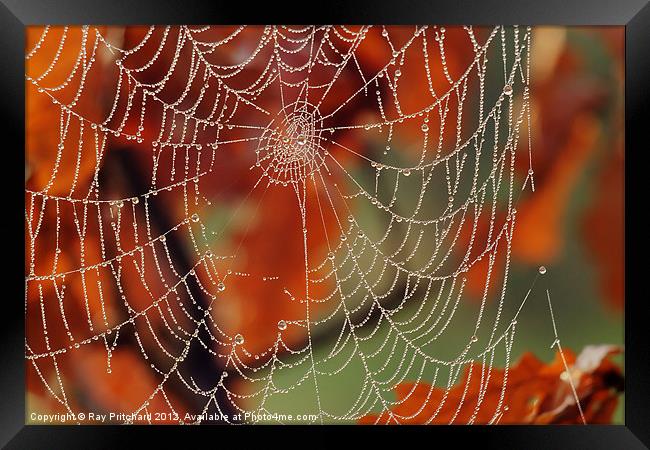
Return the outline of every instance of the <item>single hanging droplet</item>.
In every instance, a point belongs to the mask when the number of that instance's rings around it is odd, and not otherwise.
[[[475,335],[473,335],[471,339],[471,343],[472,342],[474,343],[478,341],[478,337]]]
[[[511,85],[510,84],[506,84],[503,91],[505,95],[510,96],[512,95],[513,91],[513,89]]]
[[[278,323],[278,329],[281,330],[281,331],[286,329],[287,328],[287,324],[284,320],[280,320]]]
[[[192,213],[191,220],[194,222],[198,222],[199,220],[199,218],[198,214],[194,213],[193,215]]]
[[[421,127],[421,128],[423,132],[427,132],[429,128],[427,124],[425,123],[423,123]]]
[[[234,340],[237,345],[242,345],[244,342],[244,338],[241,334],[237,334]]]
[[[403,175],[409,177],[411,173],[410,169],[404,169],[403,171]]]
[[[544,275],[545,274],[547,270],[545,266],[540,266],[538,270],[540,274]]]
[[[222,282],[221,281],[218,285],[218,290],[219,292],[223,292],[226,288],[225,284]]]
[[[306,144],[307,140],[305,136],[304,135],[300,135],[299,137],[298,135],[297,141],[298,145],[300,145],[302,146]]]

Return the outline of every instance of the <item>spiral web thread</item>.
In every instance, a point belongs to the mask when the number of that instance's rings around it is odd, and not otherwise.
[[[474,52],[464,71],[448,67],[444,27],[409,26],[410,37],[397,43],[394,27],[309,26],[305,27],[151,27],[137,46],[120,49],[115,34],[84,26],[74,69],[61,85],[48,84],[48,76],[66,45],[72,45],[68,28],[45,27],[35,47],[26,51],[27,62],[50,40],[57,40],[59,50],[45,73],[28,73],[25,78],[60,109],[60,143],[49,183],[40,192],[26,191],[27,258],[26,295],[38,293],[43,329],[26,336],[26,360],[40,375],[47,364],[55,366],[55,379],[40,378],[50,393],[69,412],[74,412],[57,362],[85,346],[104,346],[107,372],[111,373],[111,359],[123,336],[134,336],[140,356],[148,361],[147,340],[167,357],[150,364],[158,385],[133,413],[147,413],[153,400],[161,397],[172,415],[178,411],[166,391],[171,379],[203,405],[187,423],[201,423],[207,413],[245,412],[247,422],[279,412],[277,399],[297,395],[313,397],[313,406],[303,412],[314,423],[350,422],[374,412],[384,421],[399,423],[405,419],[390,411],[397,403],[392,392],[400,382],[413,381],[451,389],[471,362],[482,362],[481,387],[470,423],[474,422],[489,384],[489,371],[500,353],[507,369],[517,321],[503,316],[518,192],[534,187],[530,142],[529,77],[531,30],[497,26],[479,35],[472,27],[463,27],[466,43]],[[293,197],[302,219],[305,260],[305,293],[302,299],[287,291],[287,301],[301,301],[305,319],[278,321],[277,339],[266,351],[251,353],[243,334],[225,332],[212,308],[227,291],[230,278],[259,276],[234,270],[239,251],[218,256],[209,248],[216,232],[203,219],[211,203],[201,191],[201,182],[215,172],[221,155],[233,145],[245,145],[257,181],[250,192],[262,192],[274,185]],[[112,198],[100,185],[107,140],[111,135],[146,145],[152,157],[149,189],[127,198]],[[101,259],[64,272],[55,262],[50,272],[37,272],[39,230],[48,217],[56,217],[56,255],[78,251],[83,262],[86,230],[95,226],[100,232]],[[478,262],[489,261],[477,315],[464,323],[468,334],[464,342],[442,343],[465,296],[466,275]],[[84,95],[99,95],[86,86],[94,65],[113,64],[119,72],[117,84],[101,94],[113,102],[106,117],[88,118],[78,107]],[[150,225],[150,201],[169,192],[182,193],[185,219],[157,235]],[[158,277],[168,289],[162,294],[152,292],[148,306],[136,311],[121,284],[120,273],[125,265],[135,265],[145,291],[150,279]],[[312,207],[335,217],[337,232],[325,229],[327,254],[309,252],[307,212]],[[199,385],[187,370],[185,362],[192,348],[209,353],[222,367],[210,386]],[[427,79],[423,107],[412,111],[400,99],[409,90],[407,69],[417,65]],[[77,156],[77,168],[67,197],[48,193],[57,182],[57,166],[65,154]],[[343,406],[328,403],[332,382],[349,380],[352,365],[361,374],[356,391]],[[191,270],[180,272],[167,243],[170,233],[191,244]],[[80,249],[59,247],[59,223],[64,214],[74,214]],[[387,57],[370,70],[358,55],[370,35],[385,48]],[[157,63],[163,48],[174,49],[167,73],[156,83],[145,82],[140,76]],[[65,283],[78,276],[84,287],[85,311],[66,304]],[[347,123],[345,111],[361,97],[373,107],[369,119]],[[77,173],[85,158],[95,165],[95,174],[87,193],[77,187]],[[528,148],[529,172],[516,188],[515,159],[517,147]],[[378,149],[352,148],[336,139],[342,131],[364,142],[384,142]],[[292,327],[300,327],[306,338],[302,345],[284,342],[283,335]],[[496,294],[488,291],[494,265],[506,266]],[[77,336],[67,324],[70,316],[84,317],[87,332]],[[375,229],[369,229],[355,213],[360,204],[375,218]],[[327,102],[345,73],[346,92],[339,103]],[[160,160],[171,157],[185,165],[182,173],[171,163],[171,173],[162,173]],[[504,409],[505,384],[489,423],[498,423]],[[50,342],[48,330],[64,328],[69,342]],[[335,330],[334,339],[314,343],[311,339],[325,329]],[[217,61],[226,50],[239,56],[237,63],[225,64]],[[453,358],[437,357],[442,345],[457,349]],[[434,70],[446,80],[445,90],[434,89]],[[408,126],[414,139],[407,153],[402,136]],[[104,317],[92,317],[88,305],[99,302]],[[153,329],[149,317],[162,317],[163,328]],[[58,93],[71,87],[75,97],[63,99]],[[83,143],[93,142],[95,155],[82,150]],[[180,61],[190,70],[181,77],[176,72]],[[260,101],[268,92],[278,100],[271,104]],[[43,296],[45,286],[54,287],[55,297]],[[260,200],[256,214],[271,213]],[[480,220],[488,224],[488,233],[478,233]],[[460,239],[461,229],[472,230],[470,239]],[[198,301],[192,283],[208,301]],[[446,398],[426,421],[432,423]],[[269,421],[285,422],[279,415]],[[408,185],[411,198],[403,198]],[[248,194],[241,203],[253,202]]]

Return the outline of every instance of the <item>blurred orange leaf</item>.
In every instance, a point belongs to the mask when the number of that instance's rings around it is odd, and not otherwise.
[[[618,400],[618,391],[622,391],[623,377],[620,369],[608,357],[621,351],[618,347],[605,345],[585,347],[578,357],[568,350],[564,351],[570,375],[566,372],[561,353],[557,352],[554,360],[549,364],[545,364],[529,352],[525,353],[518,362],[506,371],[502,369],[489,369],[478,363],[468,365],[460,382],[448,390],[423,383],[401,383],[396,388],[397,402],[389,412],[385,411],[378,415],[370,415],[361,419],[359,423],[370,424],[376,423],[431,424],[467,423],[482,424],[494,423],[543,424],[577,424],[582,422],[569,379],[571,377],[587,423],[594,424],[610,423]]]

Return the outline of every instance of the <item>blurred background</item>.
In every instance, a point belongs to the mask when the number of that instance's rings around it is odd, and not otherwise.
[[[624,27],[534,27],[532,33],[531,64],[532,162],[536,192],[525,191],[518,202],[508,292],[514,298],[523,298],[542,264],[547,270],[519,318],[518,332],[512,351],[513,361],[529,351],[546,364],[554,360],[553,335],[544,289],[550,290],[559,334],[564,348],[577,353],[589,345],[623,346],[624,270],[624,136],[623,131]],[[242,266],[231,268],[225,261],[221,269],[244,273],[272,274],[297,287],[305,278],[299,269],[303,250],[287,248],[284,240],[267,238],[285,234],[296,197],[285,199],[280,191],[270,191],[265,199],[275,210],[251,225],[247,213],[238,211],[254,178],[248,171],[250,149],[245,142],[233,146],[230,157],[215,162],[223,168],[201,186],[205,202],[200,213],[208,229],[227,230],[212,239],[215,254],[227,254],[235,248],[249,254]],[[138,352],[138,342],[131,338],[115,348],[111,360],[112,376],[106,377],[106,346],[86,346],[61,359],[59,368],[50,363],[36,367],[28,361],[27,388],[28,410],[37,412],[62,411],[43,381],[62,378],[69,389],[70,401],[79,407],[131,412],[156,385],[156,374]],[[27,115],[26,190],[38,192],[49,186],[50,196],[92,190],[96,158],[85,157],[81,163],[74,157],[57,160],[56,149],[60,139],[60,110],[29,79],[26,83]],[[234,279],[213,314],[227,331],[243,330],[250,354],[263,351],[276,337],[278,319],[299,319],[305,310],[284,301],[286,293],[269,289],[268,279],[260,277]],[[101,184],[104,198],[130,198],[151,188],[151,127],[146,123],[132,140],[109,134],[105,142]],[[47,209],[43,218],[42,239],[36,247],[35,273],[48,273],[56,260],[58,273],[103,260],[103,249],[90,242],[80,260],[73,211],[62,210]],[[38,53],[27,63],[27,75],[33,77],[47,69],[51,78],[65,79],[75,64],[81,48],[82,29],[70,26],[65,47],[57,48],[64,29],[52,26]],[[96,93],[93,99],[83,98],[76,107],[92,120],[100,121],[113,99],[116,75],[107,69],[85,80],[85,89]],[[161,192],[162,201],[151,212],[156,236],[186,216],[182,194]],[[27,342],[43,338],[42,298],[57,298],[53,288],[44,285],[27,291]],[[132,48],[146,36],[148,27],[99,27],[102,37],[122,48]],[[483,291],[483,279],[469,275],[466,295],[472,301],[462,302],[457,315],[475,317]],[[71,278],[65,297],[78,308],[88,308],[87,299],[98,293]],[[134,306],[145,307],[151,301],[129,285],[141,284],[139,274],[124,272],[122,284]],[[468,56],[460,45],[455,45],[451,26],[446,57],[450,66],[463,67]],[[529,168],[527,146],[517,148],[517,184],[521,186]],[[182,260],[189,258],[192,242],[169,237],[170,250]],[[614,410],[602,415],[601,422],[623,423],[623,394],[614,394],[619,399]],[[121,288],[103,292],[111,315],[119,316]],[[95,145],[90,138],[78,143],[79,130],[70,131],[66,138],[76,142],[82,155],[94,154]],[[210,380],[219,363],[198,359],[198,374]],[[353,107],[347,118],[352,124],[367,121],[368,109],[361,105]],[[380,57],[369,50],[359,54],[359,65],[373,67]],[[357,134],[342,134],[336,138],[352,148],[364,147]],[[155,66],[145,75],[155,81],[173,54],[162,53],[159,70]],[[29,28],[27,50],[38,44],[44,28]],[[84,317],[71,318],[69,328],[79,335],[86,326]],[[51,342],[65,342],[67,330],[49,330]],[[159,162],[161,175],[182,163],[163,159]],[[505,317],[513,317],[520,302],[506,302]],[[355,174],[361,178],[373,175],[348,160]],[[26,277],[30,274],[31,249],[26,248]],[[620,353],[611,359],[622,371],[623,357]],[[101,67],[115,68],[107,52]],[[301,333],[288,331],[288,340],[300,341]],[[157,399],[149,409],[165,409],[164,401]],[[350,395],[343,385],[332,397]],[[334,104],[347,97],[344,92],[331,97]],[[174,402],[184,403],[181,389],[174,395]],[[101,232],[92,226],[87,241]],[[466,330],[458,328],[458,340],[465,339]],[[138,127],[137,114],[127,126]],[[52,170],[59,172],[56,181],[51,183]],[[364,209],[353,212],[363,221]],[[310,251],[324,253],[316,243]],[[58,63],[48,70],[55,53]],[[99,310],[98,302],[91,302],[90,308]],[[303,407],[299,401],[291,406],[298,410]],[[180,77],[178,90],[186,81]],[[33,200],[26,194],[27,206]]]

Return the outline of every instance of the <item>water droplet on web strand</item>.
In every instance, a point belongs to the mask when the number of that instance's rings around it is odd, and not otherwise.
[[[545,266],[540,266],[538,270],[539,273],[543,275],[547,272],[547,270]]]
[[[244,338],[241,334],[237,334],[234,339],[234,342],[238,345],[242,345],[244,342]]]
[[[510,84],[506,84],[503,91],[505,95],[510,96],[513,94],[513,89],[511,85]]]
[[[278,329],[282,331],[286,329],[287,328],[287,324],[284,320],[280,320],[278,323]]]

